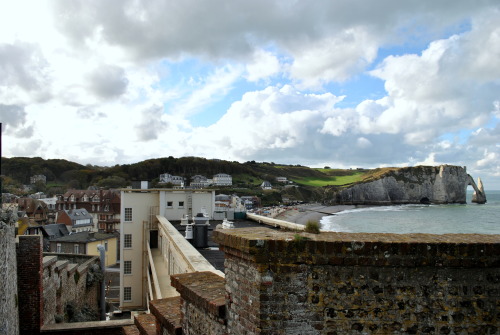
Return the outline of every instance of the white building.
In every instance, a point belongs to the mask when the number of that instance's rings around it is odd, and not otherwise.
[[[231,186],[232,184],[232,176],[222,173],[220,173],[213,176],[213,185],[216,186]]]
[[[207,177],[200,175],[196,175],[192,177],[191,180],[190,186],[193,188],[205,188],[211,185],[212,184],[212,180],[207,178]]]
[[[276,181],[280,183],[286,183],[287,181],[287,177],[276,177]]]
[[[191,217],[204,208],[211,219],[215,208],[215,191],[187,190],[171,190],[159,189],[139,190],[127,189],[121,191],[120,252],[121,256],[120,279],[121,283],[120,290],[120,305],[123,310],[143,309],[147,307],[148,287],[148,260],[145,256],[149,249],[164,249],[166,240],[158,228],[159,218],[165,218],[170,221],[178,221],[185,215]]]
[[[159,184],[165,184],[170,183],[175,186],[184,187],[185,183],[185,179],[183,177],[179,176],[174,176],[170,174],[166,173],[162,174],[161,174],[159,178]]]

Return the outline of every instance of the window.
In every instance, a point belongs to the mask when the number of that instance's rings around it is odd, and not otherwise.
[[[184,206],[184,201],[179,201],[179,208],[183,208]]]
[[[172,208],[173,206],[173,201],[167,201],[167,208]]]
[[[132,220],[132,208],[125,208],[125,214],[124,221],[127,222],[131,222]]]
[[[124,248],[132,248],[132,234],[124,234]]]
[[[131,298],[131,287],[124,287],[123,296],[124,301],[129,301],[133,300]]]
[[[108,250],[108,241],[106,241],[104,243],[106,253]]]
[[[131,274],[132,272],[132,261],[124,261],[123,266],[124,264],[124,274]]]
[[[79,244],[74,244],[74,252],[75,254],[79,254]]]
[[[57,243],[56,247],[56,251],[57,253],[61,253],[62,252],[61,248],[62,250],[61,245],[61,243]]]

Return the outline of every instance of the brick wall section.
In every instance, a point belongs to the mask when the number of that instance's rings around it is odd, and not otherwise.
[[[155,300],[151,301],[149,306],[151,314],[155,316],[157,320],[157,334],[166,335],[182,335],[181,314],[181,299],[178,295],[177,297],[168,298]]]
[[[127,326],[123,327],[122,332],[123,335],[140,335],[140,333],[138,329],[135,325],[131,325],[133,326]]]
[[[218,335],[227,334],[225,315],[226,317],[225,295],[225,279],[209,271],[180,274],[171,276],[171,285],[176,288],[180,294],[182,303],[181,311],[182,329],[184,333],[188,335],[203,334]]]
[[[1,280],[0,289],[0,334],[10,334],[15,335],[19,334],[18,300],[16,255],[15,232],[14,226],[5,224],[0,221],[0,276]]]
[[[19,236],[19,242],[17,246],[17,262],[19,305],[19,325],[21,334],[38,334],[43,321],[43,314],[42,279],[43,270],[42,265],[42,242],[40,236],[31,235],[33,236]]]
[[[140,335],[156,335],[157,333],[156,319],[154,315],[150,314],[140,314],[135,317],[134,320],[135,325],[139,331]]]
[[[214,231],[214,238],[226,254],[225,260],[228,321],[227,331],[231,334],[333,334],[440,333],[494,334],[500,332],[499,302],[500,298],[500,235],[359,234],[329,233],[314,234],[271,231],[263,228]]]

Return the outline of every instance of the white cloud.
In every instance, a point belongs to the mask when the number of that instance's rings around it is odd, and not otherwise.
[[[257,50],[253,55],[252,62],[247,64],[246,67],[247,74],[245,76],[247,80],[251,82],[255,82],[260,80],[265,79],[276,74],[280,71],[281,66],[279,61],[276,56],[272,53],[267,51],[261,50]]]
[[[379,44],[376,37],[368,32],[365,27],[353,27],[335,34],[331,37],[316,40],[296,46],[296,50],[291,50],[294,56],[294,60],[290,67],[290,74],[293,79],[299,80],[302,86],[307,87],[321,87],[323,83],[333,82],[342,82],[363,71],[376,57]]]
[[[465,165],[488,177],[498,174],[499,159],[500,41],[499,5],[497,1],[448,0],[436,2],[382,0],[375,3],[347,0],[313,2],[219,0],[204,2],[189,0],[179,2],[123,0],[20,1],[0,3],[0,113],[5,130],[7,155],[20,155],[65,158],[92,164],[114,164],[167,155],[195,155],[241,160],[265,160],[295,164],[364,167],[442,162]],[[363,80],[366,69],[374,69],[371,74],[385,83],[386,95],[368,100]],[[220,118],[215,124],[198,127],[193,120],[216,119]],[[217,117],[206,116],[220,106],[232,106],[227,110],[216,110]],[[377,57],[379,53],[388,54],[382,62]]]

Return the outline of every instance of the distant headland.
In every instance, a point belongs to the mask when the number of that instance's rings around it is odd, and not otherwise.
[[[486,203],[486,198],[481,180],[476,184],[473,179],[466,171],[466,167],[447,165],[438,166],[423,166],[381,169],[380,174],[374,174],[372,178],[356,183],[342,187],[329,187],[325,193],[325,203],[329,205],[380,205],[429,203],[436,204],[466,203],[466,190],[469,185],[473,187],[474,191],[472,202],[479,203]]]

